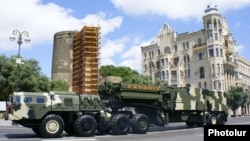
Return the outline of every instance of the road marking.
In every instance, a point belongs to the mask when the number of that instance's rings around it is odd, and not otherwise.
[[[71,138],[67,139],[62,139],[64,138],[60,139],[44,139],[41,141],[78,141],[76,140],[83,141],[97,141],[97,140],[92,138],[88,139],[82,139],[84,138],[78,139]]]

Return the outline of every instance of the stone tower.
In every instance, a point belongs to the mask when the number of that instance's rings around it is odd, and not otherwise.
[[[77,32],[75,31],[62,31],[54,34],[54,43],[53,50],[52,65],[51,80],[62,80],[68,83],[69,85],[69,91],[72,91],[72,62],[73,58],[72,53],[73,44],[74,34]]]

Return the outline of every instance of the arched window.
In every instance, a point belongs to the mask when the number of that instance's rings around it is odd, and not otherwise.
[[[200,78],[205,78],[204,68],[202,67],[200,67]]]
[[[198,41],[198,46],[201,46],[202,42],[201,38],[199,38]]]

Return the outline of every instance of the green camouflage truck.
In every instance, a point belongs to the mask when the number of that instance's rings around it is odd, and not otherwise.
[[[215,125],[223,125],[227,122],[228,112],[227,114],[228,109],[226,103],[225,93],[215,91],[211,91],[203,89],[190,87],[183,87],[179,88],[166,86],[155,86],[145,85],[127,84],[123,84],[121,78],[112,76],[104,78],[99,87],[99,95],[103,102],[105,106],[110,109],[112,115],[117,115],[124,116],[123,118],[130,122],[127,126],[122,132],[126,134],[131,126],[134,133],[146,133],[150,125],[155,126],[164,126],[172,122],[185,122],[188,127],[203,126],[204,124]]]
[[[105,123],[109,123],[111,119],[111,114],[105,111],[105,107],[102,106],[99,96],[95,95],[79,95],[72,92],[49,92],[45,93],[31,92],[15,92],[9,96],[9,100],[6,104],[7,110],[5,119],[10,120],[25,127],[31,128],[36,134],[42,137],[49,138],[55,138],[61,136],[64,131],[70,135],[83,136],[93,136],[96,132],[96,128],[99,132],[103,132],[105,125]]]
[[[123,84],[120,77],[108,77],[100,82],[98,89],[98,95],[76,94],[72,92],[24,92],[15,92],[9,96],[9,100],[6,104],[6,120],[10,120],[25,127],[30,128],[39,136],[47,138],[53,138],[60,137],[64,131],[70,135],[81,136],[92,136],[97,133],[104,134],[111,133],[115,135],[123,135],[128,134],[130,130],[136,134],[146,134],[150,126],[164,126],[172,122],[185,122],[188,127],[202,126],[205,124],[218,125],[223,125],[227,120],[228,113],[224,93],[189,87],[176,88],[172,87],[128,84]]]

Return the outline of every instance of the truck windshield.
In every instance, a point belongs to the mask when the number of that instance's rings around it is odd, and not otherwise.
[[[13,95],[12,94],[10,97],[9,95],[9,100],[12,104],[14,101]]]
[[[16,96],[12,95],[8,97],[10,98],[9,99],[12,104],[20,103],[20,96]]]

